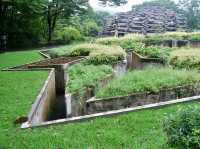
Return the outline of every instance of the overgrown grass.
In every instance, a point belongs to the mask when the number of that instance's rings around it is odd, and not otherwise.
[[[54,58],[62,56],[66,55],[64,56],[69,56],[72,51],[71,50],[71,49],[73,45],[74,44],[70,45],[67,45],[54,48],[50,49],[49,52],[50,56]]]
[[[36,89],[40,89],[40,85],[43,81],[39,74],[41,72],[36,72],[32,74],[32,72],[8,72],[1,74],[5,72],[0,72],[1,75],[0,80],[1,85],[0,90],[0,149],[31,149],[64,148],[68,149],[91,148],[123,148],[146,149],[170,149],[167,145],[167,138],[162,129],[162,121],[167,115],[176,113],[178,109],[184,109],[189,105],[193,106],[195,105],[200,106],[198,102],[184,104],[180,104],[162,108],[148,110],[144,110],[137,112],[130,113],[125,115],[121,115],[109,118],[99,118],[81,123],[59,125],[33,129],[21,130],[19,125],[14,125],[13,122],[18,115],[26,115],[30,107],[30,103],[32,103],[38,90]],[[27,55],[21,55],[20,59],[24,59],[32,54],[27,53]],[[7,56],[3,59],[10,61]],[[5,61],[5,65],[10,62]],[[10,79],[6,81],[5,77]],[[35,83],[39,81],[39,84]]]
[[[20,52],[8,52],[0,54],[0,69],[13,66],[20,65],[26,63],[37,61],[37,60],[42,59],[42,56],[37,52],[39,51],[22,51]]]
[[[183,50],[173,51],[170,55],[169,64],[174,67],[177,68],[192,69],[196,69],[200,70],[200,50],[198,49],[181,49]]]
[[[88,56],[88,58],[87,62],[91,64],[113,64],[118,62],[119,61],[124,59],[126,55],[125,51],[120,47],[118,46],[108,46],[97,44],[82,44],[72,47],[72,51],[71,54],[73,56]]]
[[[73,65],[68,71],[69,75],[69,80],[70,78],[68,85],[67,83],[67,87],[68,91],[72,93],[82,89],[85,87],[90,86],[96,86],[98,82],[99,81],[107,76],[112,74],[112,67],[106,65],[102,65],[94,66],[96,65],[91,65],[75,64],[77,65]]]
[[[144,40],[144,36],[141,34],[129,34],[123,37],[112,37],[100,38],[95,41],[96,43],[106,45],[116,45],[122,47],[124,49],[129,50],[127,51],[138,49],[136,48],[140,48],[144,46],[144,44],[140,42]]]
[[[148,68],[144,70],[128,72],[127,74],[116,80],[114,80],[104,88],[100,90],[97,94],[97,98],[101,98],[117,96],[124,96],[130,94],[141,92],[157,92],[161,89],[170,88],[178,86],[180,86],[200,81],[200,75],[198,72],[194,71],[174,70],[166,68],[159,68],[161,69],[153,68]]]
[[[168,59],[170,55],[170,52],[176,49],[173,48],[165,47],[151,46],[149,47],[139,48],[134,51],[140,54],[145,57],[152,58],[159,58],[166,62]]]

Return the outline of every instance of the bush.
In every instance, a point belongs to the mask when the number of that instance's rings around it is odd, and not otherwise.
[[[183,49],[181,50],[174,51],[170,54],[169,63],[170,65],[175,68],[194,69],[196,69],[200,70],[200,51],[198,49],[194,50],[190,49]]]
[[[181,149],[199,149],[200,147],[200,109],[198,105],[198,107],[190,106],[189,108],[180,110],[175,114],[168,116],[164,122],[164,131],[166,132],[168,140],[168,143],[173,147],[175,147]]]
[[[107,86],[100,90],[96,95],[99,98],[111,97],[120,96],[125,96],[129,94],[137,93],[142,92],[157,92],[162,89],[171,88],[179,86],[187,85],[188,84],[195,83],[200,80],[200,75],[199,73],[195,71],[175,70],[167,68],[159,68],[161,69],[155,68],[148,68],[144,70],[140,70],[129,72],[123,76],[110,82]]]
[[[112,67],[104,65],[94,66],[95,65],[90,65],[76,64],[69,68],[68,73],[69,73],[69,77],[70,79],[68,84],[67,85],[67,89],[72,93],[77,91],[87,86],[94,86],[102,79],[107,75],[112,74]]]
[[[123,37],[112,37],[100,38],[95,41],[96,43],[106,45],[115,45],[120,46],[124,49],[128,50],[132,49],[133,50],[137,48],[143,47],[145,45],[140,42],[144,39],[144,36],[140,34],[129,34]]]
[[[194,34],[189,37],[189,40],[192,41],[200,41],[200,33],[198,34]]]
[[[85,36],[90,36],[94,37],[97,36],[100,30],[100,28],[94,20],[88,20],[84,22],[83,25],[83,31]]]
[[[87,62],[87,63],[96,64],[112,64],[120,60],[124,59],[126,55],[125,51],[121,48],[116,46],[108,46],[96,44],[80,44],[73,47],[72,46],[71,52],[72,50],[71,55],[74,56],[89,56]]]
[[[175,49],[173,49],[168,47],[149,46],[151,47],[149,47],[139,48],[134,51],[142,55],[143,56],[150,58],[159,58],[166,62],[167,62],[168,59],[171,51]]]
[[[64,42],[69,44],[70,43],[74,41],[78,41],[83,40],[83,38],[81,34],[76,28],[72,27],[65,27],[63,28],[57,32],[57,38],[63,40]]]
[[[121,48],[116,46],[115,46],[108,48],[104,48],[101,50],[97,50],[93,51],[89,54],[89,58],[88,58],[87,62],[94,64],[109,64],[111,65],[117,63],[119,61],[124,59],[126,55],[125,51]]]

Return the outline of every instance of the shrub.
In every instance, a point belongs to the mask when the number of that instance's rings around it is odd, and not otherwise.
[[[166,62],[167,61],[171,51],[175,49],[173,49],[168,47],[166,47],[151,46],[149,47],[139,48],[135,50],[136,52],[140,54],[149,58],[159,58]]]
[[[107,75],[112,74],[112,67],[105,65],[93,66],[95,65],[89,65],[78,64],[71,66],[68,71],[70,80],[69,79],[69,83],[67,85],[67,89],[72,93],[77,91],[87,86],[94,86],[102,79]]]
[[[62,39],[65,43],[70,43],[74,41],[79,41],[83,39],[82,35],[81,34],[76,28],[72,27],[65,27],[63,28],[59,31],[57,33],[58,39]]]
[[[191,106],[186,109],[182,109],[178,111],[174,116],[174,114],[167,117],[163,125],[165,133],[166,132],[168,140],[168,143],[173,147],[179,148],[182,149],[199,149],[200,147],[200,110],[199,106],[197,107]]]
[[[94,37],[97,36],[100,30],[100,28],[94,20],[86,20],[83,24],[83,31],[85,36],[90,36]]]
[[[89,56],[87,62],[87,63],[96,64],[112,64],[120,60],[124,59],[124,58],[126,55],[125,51],[121,48],[116,46],[108,46],[97,44],[79,44],[81,45],[77,45],[73,47],[72,46],[71,52],[72,50],[71,55],[74,56]]]
[[[148,68],[144,70],[140,70],[129,72],[123,76],[111,82],[105,87],[98,92],[97,92],[96,96],[99,98],[111,97],[120,96],[127,96],[125,95],[141,92],[157,92],[162,89],[170,88],[184,85],[200,81],[200,75],[199,73],[195,71],[175,70],[167,68],[159,68],[161,69],[155,68]]]
[[[189,37],[189,40],[192,41],[200,41],[200,33],[198,34],[194,34]]]
[[[170,65],[175,68],[193,69],[200,69],[200,51],[198,49],[194,50],[190,49],[184,49],[180,50],[174,51],[170,54],[169,63]]]
[[[144,39],[144,36],[140,34],[129,34],[123,37],[112,37],[100,38],[95,41],[96,43],[106,45],[114,45],[121,46],[122,48],[127,50],[139,48],[144,46],[145,45],[140,42]]]
[[[120,47],[116,46],[112,46],[114,47],[104,48],[102,50],[98,50],[92,51],[91,52],[89,55],[88,61],[87,62],[94,64],[114,64],[119,61],[124,59],[126,55],[125,51]]]

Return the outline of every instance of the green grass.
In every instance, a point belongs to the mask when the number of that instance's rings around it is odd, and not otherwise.
[[[162,122],[165,117],[170,114],[176,113],[178,109],[186,108],[189,105],[193,106],[194,105],[200,106],[198,102],[175,105],[163,108],[148,110],[144,110],[123,115],[121,115],[109,118],[99,118],[89,121],[79,123],[51,126],[44,128],[21,130],[19,125],[14,125],[13,122],[18,115],[26,115],[38,91],[43,80],[41,77],[46,75],[38,71],[34,73],[24,72],[0,72],[0,82],[2,87],[0,87],[0,149],[55,149],[59,148],[63,149],[86,149],[90,148],[95,149],[111,149],[115,148],[122,149],[126,148],[142,149],[169,149],[166,143],[166,136],[162,129]],[[26,56],[32,56],[28,51]],[[20,59],[24,59],[26,57],[22,55]],[[6,77],[10,81],[5,81]],[[8,56],[3,58],[8,59]],[[5,65],[7,64],[5,60]]]
[[[21,65],[27,63],[36,61],[43,58],[42,57],[39,53],[38,55],[38,51],[22,51],[20,52],[8,52],[0,54],[0,69],[9,67],[14,66]]]
[[[65,56],[63,55],[69,56],[72,51],[71,49],[73,45],[74,44],[70,45],[67,45],[54,48],[50,49],[49,52],[50,56],[52,57],[56,57]]]
[[[170,51],[171,52],[176,49],[173,48],[165,47],[149,46],[150,47],[145,47],[136,49],[135,52],[136,52],[140,54],[145,57],[152,58],[158,58],[164,60],[166,62],[168,59],[170,55]]]
[[[144,44],[140,42],[144,40],[144,36],[141,34],[129,34],[123,37],[113,37],[99,38],[94,42],[98,44],[109,45],[113,45],[122,47],[124,49],[128,50],[128,51],[137,49],[138,48],[143,47],[144,45]]]
[[[200,81],[200,75],[198,72],[194,71],[174,70],[166,68],[159,68],[161,69],[153,68],[148,68],[145,70],[141,70],[129,72],[125,75],[118,79],[114,80],[109,84],[98,92],[97,93],[97,98],[113,97],[118,96],[127,96],[125,95],[141,92],[157,92],[162,89],[171,88],[178,86],[186,85],[191,83],[198,82]]]
[[[170,54],[169,63],[172,67],[176,68],[187,69],[196,69],[200,70],[200,49],[180,49],[182,50],[174,51]]]
[[[112,68],[110,66],[104,65],[97,65],[99,66],[89,65],[77,64],[73,66],[69,69],[69,77],[70,79],[68,85],[67,83],[67,87],[68,91],[72,93],[82,89],[85,87],[90,86],[96,86],[98,82],[99,81],[108,75],[112,74]]]

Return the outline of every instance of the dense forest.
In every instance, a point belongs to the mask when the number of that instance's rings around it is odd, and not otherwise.
[[[70,42],[77,41],[87,40],[91,37],[96,37],[101,32],[104,20],[110,14],[106,12],[97,12],[93,10],[89,4],[88,0],[13,0],[7,1],[7,0],[0,3],[1,8],[0,15],[0,20],[1,29],[0,33],[8,35],[8,45],[10,48],[21,47],[29,47],[34,45],[55,44],[72,43]],[[200,15],[200,0],[180,0],[177,6],[173,1],[167,0],[156,0],[154,1],[146,2],[141,5],[158,5],[166,7],[182,13],[186,16],[188,24],[188,30],[198,30],[200,27],[200,17],[196,17]],[[126,0],[99,0],[100,5],[122,5],[126,3]],[[133,7],[133,9],[142,6],[138,5]]]

